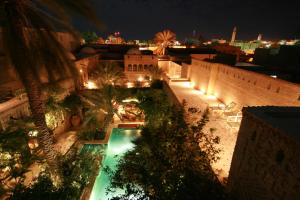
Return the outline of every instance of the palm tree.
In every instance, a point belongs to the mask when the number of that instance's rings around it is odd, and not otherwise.
[[[57,157],[57,152],[53,150],[53,137],[51,132],[46,125],[45,116],[44,103],[41,97],[42,94],[41,89],[40,71],[42,67],[47,73],[49,82],[54,82],[77,74],[74,65],[70,60],[67,53],[58,40],[55,34],[55,30],[63,28],[75,36],[74,30],[71,26],[70,19],[73,14],[75,14],[86,17],[96,22],[96,17],[87,0],[6,0],[0,2],[0,18],[2,25],[2,29],[5,54],[17,73],[26,90],[28,97],[33,119],[39,133],[40,144],[47,160],[48,165],[51,171],[52,178],[55,184],[61,183],[62,177],[60,171],[59,163]]]
[[[99,86],[112,85],[118,84],[124,76],[123,70],[118,66],[116,62],[104,62],[102,63],[97,65],[93,71],[91,75],[91,79],[93,79]]]
[[[113,85],[104,85],[103,88],[95,90],[87,90],[83,92],[82,97],[83,102],[86,103],[86,104],[89,109],[88,113],[89,117],[87,118],[96,118],[91,116],[94,114],[98,114],[100,112],[102,112],[106,114],[103,124],[103,130],[105,133],[107,129],[113,118],[114,114],[118,114],[117,110],[115,106],[117,103],[117,93]],[[119,115],[120,119],[122,118]]]
[[[155,36],[154,40],[158,47],[156,50],[156,54],[161,55],[165,55],[165,49],[173,43],[176,39],[176,34],[169,30],[165,30],[161,32],[158,32]]]

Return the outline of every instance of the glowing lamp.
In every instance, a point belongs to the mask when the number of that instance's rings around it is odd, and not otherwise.
[[[91,89],[97,89],[97,85],[92,81],[88,81],[86,85],[86,88]]]
[[[143,77],[139,77],[137,80],[140,82],[142,82],[144,80]]]

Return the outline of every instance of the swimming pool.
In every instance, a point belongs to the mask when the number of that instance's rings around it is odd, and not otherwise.
[[[126,152],[134,147],[132,140],[138,136],[140,132],[139,130],[133,129],[126,129],[114,128],[109,139],[105,157],[102,163],[103,166],[101,168],[99,174],[96,179],[92,191],[90,198],[90,200],[107,200],[119,194],[123,194],[125,192],[122,190],[117,190],[116,193],[112,194],[106,194],[106,189],[108,185],[109,187],[110,181],[108,175],[104,172],[103,168],[108,167],[113,170],[116,170],[116,166],[118,162],[118,161]]]

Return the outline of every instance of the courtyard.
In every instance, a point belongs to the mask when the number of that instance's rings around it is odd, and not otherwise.
[[[209,134],[211,129],[215,129],[214,130],[213,134],[220,137],[220,143],[216,146],[222,150],[219,155],[220,159],[216,162],[212,164],[213,168],[215,172],[218,176],[220,180],[228,177],[232,158],[237,137],[238,129],[233,129],[227,124],[227,119],[213,112],[211,112],[208,123],[205,128],[206,133]],[[187,104],[185,108],[197,108],[201,111],[198,119],[195,117],[190,119],[190,124],[198,120],[203,112],[210,107],[215,107],[222,103],[216,98],[212,96],[208,96],[204,95],[201,91],[194,89],[189,81],[175,82],[170,81],[169,85],[176,96],[180,102],[185,100]]]

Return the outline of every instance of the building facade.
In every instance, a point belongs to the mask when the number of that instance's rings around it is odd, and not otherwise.
[[[292,83],[284,80],[273,78],[267,75],[262,74],[217,63],[211,63],[192,57],[192,64],[188,66],[188,72],[186,78],[190,80],[195,89],[198,89],[207,94],[216,96],[221,101],[227,105],[232,102],[236,102],[238,109],[247,106],[264,106],[268,105],[279,106],[300,106],[300,84]]]
[[[124,70],[125,74],[127,77],[129,82],[142,81],[144,80],[145,76],[149,76],[149,74],[148,69],[158,65],[158,57],[155,55],[144,55],[137,49],[132,49],[128,51],[126,55],[124,55]]]
[[[228,186],[231,192],[237,196],[237,199],[246,200],[276,200],[274,199],[294,200],[299,199],[300,185],[300,134],[299,130],[300,118],[300,107],[250,107],[243,109],[243,118],[239,132],[233,156],[228,182]]]

